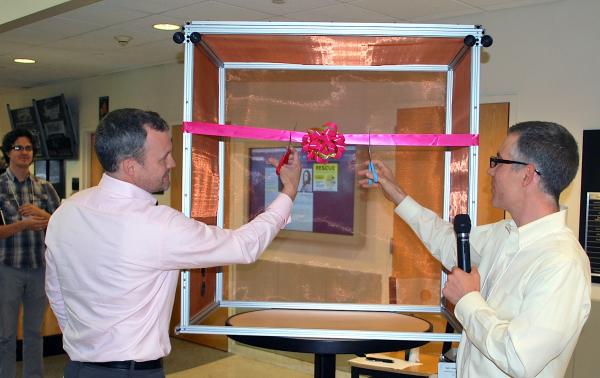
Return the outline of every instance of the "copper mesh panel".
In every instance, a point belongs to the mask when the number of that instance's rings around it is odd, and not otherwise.
[[[469,50],[455,68],[453,80],[452,107],[452,133],[470,133],[470,120],[471,98],[471,50]]]
[[[320,126],[326,121],[333,121],[337,123],[342,133],[366,133],[369,129],[372,132],[395,133],[396,109],[417,106],[439,106],[445,104],[446,74],[437,72],[383,72],[329,71],[251,70],[227,70],[226,109],[227,121],[236,124],[283,129],[292,129],[297,122],[297,132]]]
[[[215,225],[217,216],[219,179],[218,160],[218,138],[199,135],[192,135],[191,180],[191,217],[210,225]],[[194,63],[193,94],[194,103],[192,116],[194,121],[201,121],[218,122],[218,71],[201,48],[196,47]],[[208,269],[195,269],[190,272],[190,312],[191,318],[214,301],[217,267]],[[213,314],[222,323],[228,314],[225,310]]]
[[[390,303],[434,305],[439,303],[439,293],[441,264],[433,258],[409,226],[398,217],[394,217],[393,246],[393,270],[392,274]],[[396,151],[396,168],[395,175],[400,185],[418,202],[441,216],[443,212],[443,205],[444,149],[423,147],[418,148],[398,147]],[[438,106],[398,110],[398,118],[397,133],[444,133],[445,127],[445,107]]]
[[[297,122],[297,131],[319,126],[326,121],[336,121],[342,133],[385,133],[406,132],[443,133],[446,97],[446,74],[437,72],[312,71],[256,70],[227,70],[226,121],[236,124],[283,129],[292,129]],[[387,273],[390,269],[389,246],[394,215],[391,207],[376,190],[368,193],[357,188],[355,192],[355,233],[353,237],[295,232],[282,232],[257,263],[247,266],[236,265],[231,291],[225,297],[234,300],[250,300],[361,303],[388,303]],[[286,143],[245,140],[231,140],[227,163],[228,183],[225,216],[232,220],[231,227],[239,226],[247,221],[246,215],[248,188],[249,148],[282,146]],[[406,278],[411,279],[425,276],[425,280],[439,280],[439,264],[425,254],[424,263],[419,262],[419,272],[408,271]],[[424,174],[425,170],[416,167],[407,178],[417,187],[423,186],[423,177],[443,179],[443,163],[439,161]],[[403,161],[404,155],[398,159],[394,148],[377,146],[372,148],[376,158],[383,159],[393,166],[395,160]],[[443,156],[443,149],[428,148],[420,152],[418,148],[404,150],[405,155],[416,154],[423,163],[430,164],[433,160],[431,154]],[[422,108],[435,109],[436,117],[400,117],[404,128],[396,130],[399,109],[422,114]],[[425,296],[431,301],[438,299],[439,285],[434,283],[435,290],[429,290]],[[431,187],[431,194],[438,190],[436,201],[441,209],[442,184]],[[364,162],[366,156],[364,147],[360,147],[357,156],[358,163]],[[405,298],[402,303],[424,303]],[[435,273],[427,267],[435,264]]]
[[[452,133],[470,133],[471,91],[471,50],[469,50],[460,63],[455,67],[453,87],[453,116]],[[468,181],[469,159],[469,149],[466,148],[452,150],[450,169],[451,174],[450,193],[450,219],[453,219],[456,214],[467,213],[469,200],[468,195],[469,182]]]
[[[467,147],[453,150],[451,154],[450,173],[451,177],[450,190],[450,219],[452,220],[455,215],[468,212],[468,190],[469,150]]]
[[[257,263],[249,266],[237,266],[232,279],[233,286],[225,294],[228,299],[327,302],[388,303],[386,291],[389,262],[389,238],[393,234],[393,281],[394,301],[405,304],[438,304],[440,266],[428,253],[410,230],[388,210],[389,204],[375,193],[367,196],[359,190],[357,194],[355,217],[362,222],[352,239],[332,235],[281,233]],[[421,72],[238,70],[229,69],[226,78],[226,122],[267,128],[304,130],[322,125],[326,121],[336,122],[345,133],[444,133],[446,93],[446,73]],[[365,66],[422,64],[427,65],[447,65],[464,44],[461,38],[319,36],[205,35],[202,39],[223,62],[256,62],[316,65],[342,65]],[[247,221],[248,173],[248,149],[265,146],[264,142],[231,140],[227,154],[227,176],[219,178],[217,159],[217,139],[194,135],[192,216],[214,222],[218,201],[217,194],[219,179],[226,179],[225,215],[228,227],[237,227]],[[426,206],[442,215],[444,148],[376,148],[374,153],[396,167],[397,176],[409,193]],[[218,71],[201,48],[196,46],[193,119],[214,122],[218,121]],[[454,132],[469,132],[470,71],[470,52],[455,71],[453,94]],[[461,193],[466,193],[462,170],[468,156],[457,150],[453,155],[453,188],[459,195],[457,209],[463,208]],[[365,160],[365,148],[357,151],[358,164]],[[373,270],[373,266],[386,268]]]
[[[207,35],[202,38],[218,56],[225,62],[261,62],[316,65],[357,65],[362,66],[422,64],[447,65],[463,45],[463,38],[375,37],[345,36],[308,36],[246,35]]]
[[[216,224],[216,219],[218,203],[219,174],[218,169],[218,138],[196,135],[192,135],[192,161],[191,216],[196,219],[208,224]],[[205,51],[201,47],[196,47],[194,65],[194,94],[193,121],[199,121],[218,122],[218,74],[217,67],[209,60]]]

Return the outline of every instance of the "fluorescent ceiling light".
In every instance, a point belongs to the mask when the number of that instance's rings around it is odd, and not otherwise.
[[[27,58],[15,58],[14,61],[16,63],[31,64],[36,63],[36,60]]]
[[[169,31],[181,29],[179,25],[169,24],[164,23],[166,24],[155,24],[154,23],[153,28],[160,30],[165,30]]]

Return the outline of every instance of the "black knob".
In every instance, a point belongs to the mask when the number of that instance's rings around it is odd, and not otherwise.
[[[488,47],[492,45],[493,43],[493,38],[489,35],[483,35],[481,39],[481,45],[484,47]]]
[[[471,47],[475,45],[477,41],[477,39],[472,35],[467,35],[464,39],[464,43],[466,46]]]
[[[180,32],[175,32],[173,35],[173,40],[176,44],[180,44],[184,42],[185,40],[185,36],[183,32],[179,31]]]
[[[197,44],[199,41],[200,43],[201,38],[200,34],[197,32],[192,32],[189,37],[189,39],[192,43]]]

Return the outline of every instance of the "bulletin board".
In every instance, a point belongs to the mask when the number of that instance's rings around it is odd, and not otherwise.
[[[297,196],[294,202],[291,221],[284,229],[288,230],[329,234],[354,235],[354,211],[356,150],[354,146],[350,146],[339,160],[333,160],[325,164],[320,164],[307,160],[306,154],[299,154],[302,170]],[[249,186],[250,190],[249,209],[249,220],[253,218],[264,211],[265,207],[273,201],[281,189],[281,182],[275,172],[275,168],[267,162],[270,157],[278,158],[285,153],[285,148],[250,148]]]

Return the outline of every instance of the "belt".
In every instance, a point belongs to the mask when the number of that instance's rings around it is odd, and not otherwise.
[[[84,364],[99,366],[107,368],[111,368],[125,370],[131,370],[129,369],[138,370],[145,370],[158,369],[162,368],[162,358],[157,359],[149,361],[138,362],[130,360],[126,361],[95,362],[84,362]]]

